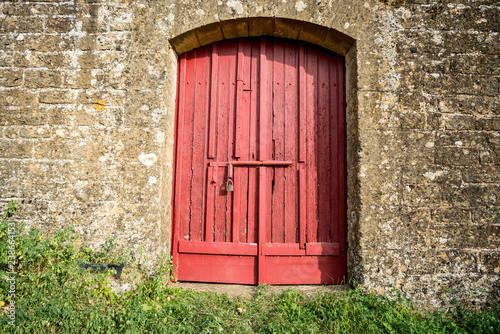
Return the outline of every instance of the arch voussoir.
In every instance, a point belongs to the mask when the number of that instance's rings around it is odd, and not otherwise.
[[[170,42],[178,55],[185,53],[199,47],[223,40],[246,37],[269,36],[305,41],[325,48],[343,56],[345,56],[354,44],[355,40],[349,36],[330,28],[303,21],[281,18],[250,17],[216,22],[201,26],[183,33],[171,39]]]

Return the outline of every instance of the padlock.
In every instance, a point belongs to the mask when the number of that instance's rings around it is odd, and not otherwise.
[[[233,180],[230,178],[229,178],[226,183],[226,191],[229,192],[234,190]]]

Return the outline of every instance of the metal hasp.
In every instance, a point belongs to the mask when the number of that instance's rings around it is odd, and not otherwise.
[[[226,192],[230,192],[234,191],[233,171],[233,167],[257,167],[264,166],[281,167],[279,166],[286,167],[292,165],[292,161],[267,160],[265,161],[240,161],[222,162],[218,162],[210,161],[209,166],[212,167],[221,167],[228,166],[229,170],[228,171],[228,179],[226,182]]]

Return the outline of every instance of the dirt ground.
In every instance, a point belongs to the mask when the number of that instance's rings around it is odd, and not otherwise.
[[[202,283],[190,282],[177,282],[175,283],[171,283],[173,287],[179,287],[186,289],[197,291],[210,291],[228,295],[230,297],[237,297],[252,298],[257,293],[258,287],[249,285],[225,284]],[[279,286],[267,286],[265,290],[265,294],[271,294],[280,293],[290,288],[294,289],[306,295],[310,296],[319,291],[326,291],[339,292],[348,290],[348,285],[281,285]]]

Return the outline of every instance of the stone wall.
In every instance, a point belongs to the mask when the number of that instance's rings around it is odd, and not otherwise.
[[[499,5],[494,1],[455,0],[444,3],[420,0],[395,1],[361,0],[302,1],[195,0],[102,0],[39,1],[2,1],[0,5],[0,202],[4,208],[11,198],[19,202],[19,218],[50,233],[70,225],[96,246],[112,235],[130,248],[142,247],[151,260],[170,247],[172,174],[177,54],[220,39],[267,34],[309,41],[346,56],[347,75],[349,272],[351,278],[381,294],[395,287],[420,305],[437,306],[454,297],[475,302],[498,301],[500,265],[499,236],[500,177],[499,42]]]

